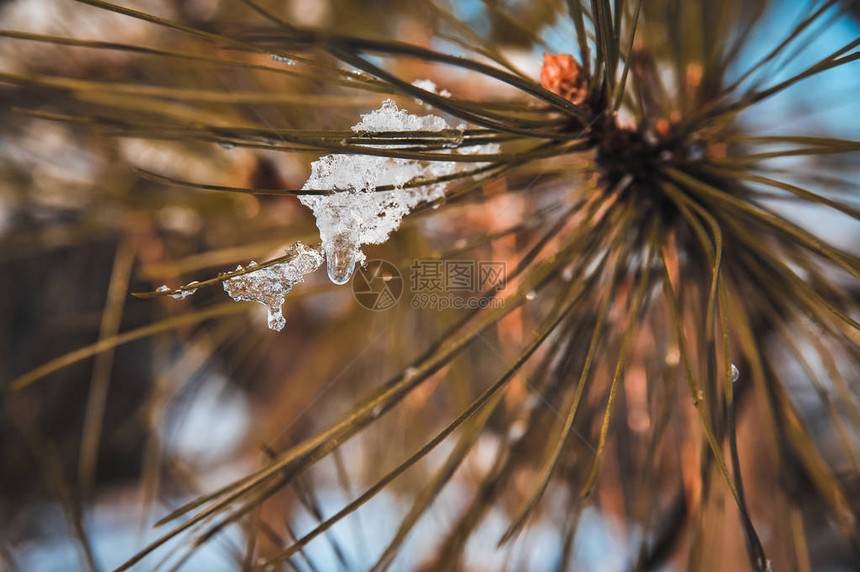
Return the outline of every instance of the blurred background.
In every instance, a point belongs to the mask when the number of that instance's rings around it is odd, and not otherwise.
[[[284,153],[165,138],[113,137],[109,123],[56,121],[20,111],[86,114],[105,100],[130,115],[151,113],[134,89],[102,93],[77,86],[11,81],[0,76],[0,384],[4,389],[0,423],[0,569],[14,570],[114,569],[159,534],[152,524],[183,503],[248,474],[272,453],[300,442],[340,418],[354,403],[402,369],[457,319],[457,311],[412,310],[406,297],[388,311],[371,312],[355,302],[350,287],[335,287],[318,271],[292,293],[283,307],[287,325],[281,333],[267,330],[264,307],[231,301],[218,286],[181,300],[132,298],[131,293],[211,278],[240,264],[277,257],[295,240],[313,241],[317,235],[312,214],[292,197],[222,193],[178,187],[145,179],[135,167],[180,179],[229,186],[274,189],[299,189],[309,175],[313,153]],[[248,568],[249,539],[261,535],[273,544],[306,532],[362,491],[440,428],[439,421],[462,409],[521,346],[536,320],[525,310],[507,319],[491,336],[494,347],[475,346],[267,504],[250,521],[230,529],[195,552],[182,569],[214,571]],[[277,127],[347,129],[386,96],[342,90],[305,78],[185,59],[1,37],[0,71],[19,77],[69,78],[118,84],[168,86],[185,92],[164,98],[160,114],[204,121],[241,121]],[[518,543],[496,548],[534,473],[535,463],[509,480],[507,494],[489,508],[464,549],[464,570],[554,570],[564,560],[574,569],[625,570],[635,567],[643,530],[628,518],[624,503],[637,497],[610,475],[601,483],[598,502],[583,509],[575,536],[569,536],[570,492],[564,486],[564,462],[541,510]],[[537,216],[544,203],[538,193],[519,192],[535,175],[527,172],[485,186],[478,200],[408,218],[391,242],[368,250],[368,257],[393,261],[408,281],[410,261],[441,255],[514,264],[538,229],[466,249],[471,240]],[[366,505],[309,545],[285,570],[367,570],[392,538],[417,491],[454,447],[447,441]],[[576,52],[573,29],[562,2],[453,0],[445,6],[468,27],[497,47],[530,77],[538,78],[543,52]],[[0,3],[0,29],[140,45],[211,56],[187,34],[68,0],[5,0]],[[266,4],[295,24],[407,42],[460,53],[438,19],[428,18],[428,3],[387,0],[285,0]],[[428,563],[511,434],[523,403],[535,399],[523,378],[514,384],[459,470],[400,550],[392,569],[415,570]],[[780,94],[739,118],[752,132],[797,133],[857,139],[860,80],[856,65],[835,70]],[[759,459],[765,443],[753,418],[741,415],[739,437],[753,519],[777,570],[794,569],[767,492],[785,474]],[[813,438],[858,507],[860,472],[834,452],[838,446],[804,367],[786,354],[781,379],[808,424]],[[147,0],[123,4],[202,30],[238,30],[261,23],[248,7],[234,0]],[[391,60],[386,65],[408,80],[427,78],[459,97],[505,101],[518,96],[486,78],[413,60]],[[814,570],[860,570],[849,546],[811,498],[803,517]],[[769,2],[739,61],[741,66],[768,52],[807,6],[803,1]],[[777,202],[775,209],[860,256],[858,221],[814,209],[798,211]],[[822,33],[808,39],[805,55],[812,62],[860,36],[858,3],[846,2]],[[746,569],[749,565],[733,512],[726,510],[725,535],[711,550],[721,556],[706,570]],[[857,154],[785,160],[796,173],[823,166],[838,172],[856,206]],[[19,391],[9,391],[9,382],[49,363],[63,365]],[[669,555],[656,569],[684,570],[686,559]],[[396,98],[401,107],[420,115],[429,111],[409,98]],[[600,419],[597,412],[576,425],[585,436]],[[860,373],[843,366],[843,375],[856,394]],[[269,57],[233,56],[265,67],[276,65]],[[628,409],[631,430],[644,421]],[[681,478],[669,468],[661,475],[674,482]],[[583,455],[574,449],[565,462],[573,464]],[[155,569],[159,556],[135,569]],[[592,447],[586,438],[572,449]]]

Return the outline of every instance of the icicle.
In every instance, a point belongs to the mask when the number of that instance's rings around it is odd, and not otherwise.
[[[343,232],[335,235],[329,242],[326,247],[327,272],[329,278],[334,284],[341,285],[348,283],[353,274],[357,258],[357,248],[354,240],[348,232]]]
[[[359,261],[360,221],[357,215],[352,209],[341,206],[331,206],[322,218],[326,223],[326,227],[335,231],[329,236],[323,237],[327,266],[327,271],[329,278],[334,284],[341,285],[348,283],[353,275],[355,264]]]
[[[254,301],[266,306],[268,313],[268,328],[279,331],[284,327],[285,323],[281,308],[286,295],[296,283],[303,281],[303,277],[319,268],[323,259],[322,254],[298,242],[286,252],[294,255],[289,261],[262,268],[249,273],[228,279],[223,282],[224,289],[235,301]],[[257,266],[252,260],[248,268]],[[236,270],[243,270],[240,265]]]

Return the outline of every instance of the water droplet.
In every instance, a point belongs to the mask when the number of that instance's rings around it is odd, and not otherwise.
[[[257,266],[258,264],[253,260],[251,260],[248,264],[248,268],[252,268]]]
[[[169,286],[163,285],[159,287],[158,287],[156,291],[159,292],[166,292],[172,290],[168,287]]]
[[[220,141],[219,146],[226,150],[231,150],[235,148],[235,144],[225,142],[221,142]]]
[[[465,248],[468,242],[464,239],[460,239],[455,242],[454,247],[455,249],[459,250]]]
[[[738,381],[740,374],[738,368],[733,364],[731,364],[731,382],[734,383]]]
[[[407,367],[404,371],[403,374],[405,378],[410,378],[416,375],[418,371],[417,368],[413,367],[409,366],[411,367]]]
[[[382,413],[383,411],[383,407],[380,403],[379,405],[374,406],[371,412],[371,413],[374,418],[378,418]]]
[[[537,293],[533,290],[527,293],[525,297],[527,299],[525,300],[531,301],[535,299],[537,294],[535,294]]]

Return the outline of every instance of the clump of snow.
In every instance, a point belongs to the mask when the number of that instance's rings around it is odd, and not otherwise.
[[[224,289],[235,301],[253,301],[263,304],[268,309],[268,328],[279,331],[284,327],[285,323],[281,308],[286,295],[296,283],[302,282],[304,276],[313,272],[321,266],[324,257],[317,250],[307,247],[299,241],[286,251],[294,256],[289,260],[222,281]],[[252,260],[247,268],[258,266]],[[243,270],[242,266],[238,266],[236,270]]]
[[[361,116],[361,121],[351,128],[355,132],[420,131],[439,131],[450,128],[449,124],[442,118],[434,115],[418,116],[399,109],[393,100],[389,99],[383,102],[381,108]]]
[[[441,90],[432,80],[426,79],[418,79],[413,81],[411,85],[438,95],[445,97],[450,97],[453,95],[449,91],[443,88]],[[430,110],[432,106],[416,98],[415,101]]]
[[[451,97],[452,93],[447,90],[438,88],[438,87],[432,80],[428,79],[420,79],[413,81],[411,85],[439,95],[445,97]]]
[[[312,171],[304,186],[304,190],[333,190],[344,191],[328,195],[300,195],[300,202],[313,210],[326,258],[329,278],[336,284],[345,284],[351,277],[356,263],[366,260],[361,245],[384,243],[392,231],[398,228],[403,217],[422,202],[434,201],[444,196],[446,183],[435,183],[407,189],[401,188],[410,181],[432,179],[480,168],[485,163],[467,163],[451,161],[425,161],[377,156],[333,154],[322,157],[311,165]],[[452,129],[446,120],[435,115],[416,116],[399,109],[392,100],[386,100],[379,109],[362,116],[361,121],[351,129],[355,132],[439,131]],[[498,153],[498,144],[488,144],[460,149],[445,149],[441,153],[476,154]],[[377,186],[393,185],[395,190],[375,192]]]

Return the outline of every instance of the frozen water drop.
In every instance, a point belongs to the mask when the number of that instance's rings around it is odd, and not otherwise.
[[[373,407],[371,413],[374,418],[378,418],[382,413],[383,411],[383,407],[381,404]]]
[[[357,250],[355,245],[349,238],[349,233],[340,233],[334,236],[326,248],[327,270],[329,278],[334,284],[341,285],[348,283],[352,276],[357,258]]]
[[[418,371],[417,368],[413,367],[410,366],[405,369],[403,373],[405,378],[410,378],[416,375]]]
[[[270,330],[281,331],[285,325],[286,322],[279,307],[275,312],[272,307],[268,307],[267,324]]]
[[[167,292],[171,290],[168,286],[164,285],[158,287],[156,291],[159,292]]]
[[[740,374],[738,368],[733,364],[731,364],[731,382],[734,383],[738,381]]]
[[[531,301],[535,299],[536,297],[536,292],[533,290],[527,293],[525,297],[527,299],[525,300]]]
[[[285,57],[273,54],[272,56],[271,56],[273,60],[291,66],[296,65],[296,61],[290,58]]]
[[[341,285],[348,283],[352,277],[356,263],[359,259],[360,221],[355,212],[348,208],[340,206],[329,209],[327,222],[331,231],[330,236],[322,235],[327,263],[327,272],[330,279],[334,284]]]
[[[226,150],[231,150],[235,148],[235,145],[231,143],[225,142],[221,142],[220,141],[219,146]]]
[[[197,289],[193,288],[191,289],[186,289],[169,295],[173,298],[181,300],[196,293]],[[197,281],[193,281],[189,283],[183,288],[188,288],[200,283]]]

